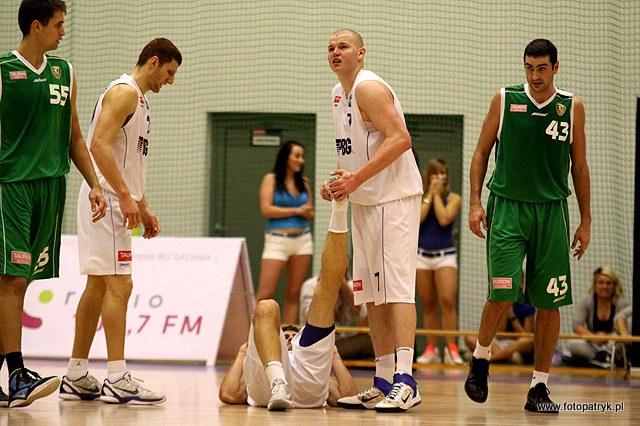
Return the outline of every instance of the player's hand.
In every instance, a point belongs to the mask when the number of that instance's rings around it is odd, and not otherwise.
[[[571,247],[574,251],[573,256],[580,260],[586,251],[589,245],[590,239],[590,227],[581,223],[578,227],[574,235],[573,241]]]
[[[482,229],[487,230],[486,215],[484,210],[480,204],[470,206],[469,217],[468,221],[469,223],[469,229],[473,233],[484,240],[485,236]]]
[[[330,201],[332,200],[329,187],[329,181],[324,181],[321,187],[320,191],[320,195],[322,199],[326,201]]]
[[[345,199],[360,186],[361,183],[354,173],[341,169],[337,169],[330,173],[333,176],[337,176],[337,179],[329,183],[329,191],[333,198],[340,201]]]
[[[123,225],[128,229],[133,229],[141,222],[140,212],[137,204],[130,195],[129,195],[119,197],[120,204],[120,208],[123,216]]]
[[[144,228],[143,238],[148,239],[156,237],[160,234],[160,227],[159,222],[156,215],[152,211],[147,208],[141,208],[140,210],[142,223]]]
[[[92,188],[89,193],[89,200],[91,205],[92,217],[92,221],[96,222],[101,219],[106,215],[106,203],[101,187],[97,186],[99,187]]]

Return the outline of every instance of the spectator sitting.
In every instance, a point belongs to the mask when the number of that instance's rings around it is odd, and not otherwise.
[[[587,295],[575,306],[573,325],[574,332],[582,336],[603,336],[614,334],[614,319],[617,313],[630,305],[628,299],[622,297],[623,288],[614,270],[609,266],[602,266],[594,271],[592,284]],[[588,362],[605,367],[610,366],[610,350],[606,341],[574,340],[567,343],[567,348],[572,357],[571,362],[580,364]]]

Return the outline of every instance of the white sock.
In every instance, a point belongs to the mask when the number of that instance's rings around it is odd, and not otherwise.
[[[393,383],[393,376],[395,368],[395,353],[386,354],[376,358],[375,363],[376,371],[375,376],[381,378],[385,380],[389,383]]]
[[[66,375],[69,380],[74,381],[80,379],[88,373],[88,359],[70,358]]]
[[[395,373],[405,374],[412,375],[412,365],[413,361],[414,349],[409,347],[398,347],[395,352],[396,356],[396,364]]]
[[[125,360],[118,360],[114,361],[108,361],[107,366],[108,380],[112,383],[114,383],[122,378],[127,373],[126,362]]]
[[[550,373],[546,373],[534,370],[531,383],[530,388],[532,388],[539,383],[544,383],[546,387],[547,385],[549,374]]]
[[[286,382],[284,371],[282,365],[280,361],[271,361],[265,365],[264,370],[270,384],[272,384],[276,378],[280,378]]]
[[[482,346],[477,340],[475,349],[473,355],[476,359],[481,359],[490,360],[491,354],[490,349],[490,345],[488,346]]]
[[[349,200],[345,199],[340,201],[334,199],[332,202],[332,209],[329,227],[328,230],[334,233],[348,233],[347,219],[348,201]]]

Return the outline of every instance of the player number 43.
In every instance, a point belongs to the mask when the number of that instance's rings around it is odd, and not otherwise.
[[[568,286],[566,282],[566,274],[558,277],[552,277],[550,280],[546,289],[547,293],[552,294],[556,297],[562,296],[568,292]]]
[[[564,142],[567,138],[569,134],[569,122],[559,122],[553,119],[544,132],[548,135],[554,140],[558,140]]]
[[[54,105],[58,105],[65,106],[66,102],[68,98],[69,91],[69,87],[67,86],[55,84],[49,84],[51,98],[50,99],[50,103]]]

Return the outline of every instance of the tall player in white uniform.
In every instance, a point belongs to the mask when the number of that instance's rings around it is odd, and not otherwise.
[[[328,62],[340,81],[332,90],[334,124],[336,131],[336,146],[339,168],[331,173],[339,179],[323,186],[321,195],[325,200],[349,198],[352,206],[353,270],[354,300],[356,304],[367,303],[368,317],[376,359],[376,370],[373,387],[354,397],[343,398],[337,402],[345,408],[374,408],[378,411],[389,412],[404,411],[420,403],[421,399],[412,372],[416,322],[415,299],[415,278],[420,206],[422,187],[420,173],[410,149],[412,145],[398,98],[389,85],[373,72],[364,69],[365,50],[361,36],[352,30],[338,30],[331,35],[328,46]]]
[[[149,148],[149,107],[145,93],[150,90],[157,93],[164,84],[171,84],[182,60],[181,54],[172,42],[162,37],[151,41],[145,46],[131,75],[124,74],[109,85],[96,104],[87,142],[107,203],[107,215],[103,221],[92,223],[90,215],[85,212],[89,188],[83,183],[78,200],[78,243],[81,273],[88,275],[86,288],[77,307],[74,346],[67,373],[62,380],[59,393],[60,399],[91,400],[98,398],[109,403],[156,404],[166,400],[163,395],[145,389],[130,376],[124,357],[124,348],[127,306],[132,288],[131,230],[141,223],[144,227],[144,238],[152,238],[160,234],[159,220],[150,209],[145,196],[145,168]],[[104,324],[108,355],[108,375],[101,388],[98,381],[88,372],[88,357],[100,314]]]

